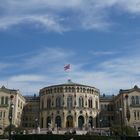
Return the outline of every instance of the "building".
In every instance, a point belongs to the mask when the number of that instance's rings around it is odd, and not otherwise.
[[[3,133],[3,131],[9,124],[9,117],[10,117],[9,113],[11,108],[9,107],[13,107],[12,110],[12,124],[16,126],[17,127],[21,125],[21,121],[22,111],[25,104],[25,99],[22,95],[19,90],[11,89],[5,88],[7,87],[2,86],[0,89],[0,130],[1,130],[0,132]]]
[[[43,128],[48,128],[50,125],[53,129],[54,127],[65,128],[77,128],[81,129],[85,127],[96,127],[97,123],[96,117],[99,112],[100,108],[99,107],[99,93],[100,95],[99,89],[90,86],[74,83],[70,80],[68,80],[68,82],[64,84],[56,85],[45,87],[40,90],[40,127]]]
[[[33,95],[35,96],[25,96],[26,101],[26,105],[24,106],[22,118],[22,127],[26,129],[35,129],[37,126],[39,122],[39,108],[40,102],[39,104],[40,99],[39,101],[39,96]]]
[[[121,89],[119,93],[115,98],[114,102],[115,108],[115,117],[116,115],[115,119],[117,121],[113,123],[118,123],[119,121],[120,125],[124,125],[133,127],[137,129],[140,129],[140,88],[137,87],[139,86],[134,86],[133,88],[124,90]]]
[[[115,124],[122,126],[130,126],[140,130],[140,89],[137,85],[130,89],[120,90],[118,94],[114,95],[100,95],[100,91],[97,88],[85,85],[74,83],[70,80],[69,81],[63,84],[54,85],[42,88],[39,93],[39,96],[33,95],[35,96],[27,96],[23,97],[19,90],[8,89],[3,86],[0,89],[0,127],[1,133],[9,124],[9,119],[10,105],[13,105],[12,114],[12,123],[17,127],[21,126],[26,129],[30,129],[32,130],[36,128],[40,125],[41,129],[52,128],[58,127],[61,129],[66,129],[73,128],[80,129],[93,128],[91,127],[98,128],[108,128]],[[13,98],[10,97],[13,96]]]
[[[108,95],[102,94],[104,95],[100,95],[100,106],[99,121],[99,126],[102,127],[111,127],[111,126],[114,122],[114,114],[115,116],[114,111],[115,111],[114,108],[114,104],[115,96],[113,95]]]

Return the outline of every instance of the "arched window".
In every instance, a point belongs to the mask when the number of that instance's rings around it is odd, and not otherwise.
[[[139,98],[140,97],[136,96],[136,104],[139,104]]]
[[[135,100],[133,95],[131,98],[131,102],[133,106],[135,104]]]
[[[79,87],[77,87],[77,92],[79,92]]]
[[[84,101],[83,97],[79,97],[79,107],[84,107]]]
[[[68,92],[68,88],[66,86],[65,91],[66,92]]]
[[[59,108],[61,107],[61,97],[57,97],[56,100],[56,107]]]
[[[92,108],[92,98],[89,98],[88,102],[89,108]]]
[[[68,96],[67,101],[67,105],[68,109],[71,109],[72,107],[72,96]]]
[[[75,88],[73,86],[72,88],[72,92],[75,92]]]
[[[47,109],[50,109],[51,107],[51,99],[49,97],[47,100]]]

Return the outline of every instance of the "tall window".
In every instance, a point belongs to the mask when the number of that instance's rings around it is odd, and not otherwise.
[[[97,100],[95,101],[96,109],[98,109],[98,101]]]
[[[47,100],[47,109],[50,109],[51,107],[51,99],[49,97]]]
[[[136,104],[139,104],[139,98],[140,97],[136,96]]]
[[[136,112],[134,112],[134,117],[136,121]]]
[[[84,101],[83,97],[79,97],[79,107],[84,107]]]
[[[138,121],[139,119],[140,115],[138,110],[137,115]]]
[[[67,101],[67,105],[68,109],[71,109],[72,107],[72,96],[68,96]]]
[[[92,98],[89,98],[88,102],[89,108],[92,108]]]
[[[1,103],[3,106],[4,102],[4,97],[1,97]]]
[[[56,107],[59,108],[61,107],[61,97],[57,97],[56,100]]]
[[[8,105],[8,97],[6,97],[5,100],[5,104]]]
[[[131,102],[133,106],[135,104],[135,100],[133,95],[131,98]]]

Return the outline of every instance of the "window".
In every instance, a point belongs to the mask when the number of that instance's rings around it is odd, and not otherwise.
[[[136,121],[136,112],[134,112],[134,117]]]
[[[84,101],[83,97],[79,97],[79,107],[84,107]]]
[[[133,106],[135,104],[135,100],[133,95],[131,98],[131,102]]]
[[[96,109],[98,109],[98,101],[97,100],[95,101]]]
[[[2,110],[0,113],[0,118],[2,118]]]
[[[44,100],[42,98],[42,104],[41,105],[43,106],[41,106],[43,110],[44,106]]]
[[[6,97],[5,100],[5,104],[8,105],[8,97]]]
[[[105,105],[101,104],[101,110],[104,110],[104,106]]]
[[[69,96],[67,99],[67,105],[68,109],[71,109],[72,107],[72,96]]]
[[[68,92],[71,92],[71,87],[69,87],[68,90]]]
[[[61,97],[57,97],[56,100],[56,106],[57,108],[61,107]]]
[[[3,117],[5,118],[6,114],[5,110],[3,113]]]
[[[4,102],[4,97],[1,97],[1,103],[3,106]]]
[[[47,100],[47,108],[50,109],[51,107],[51,99],[49,97]]]
[[[92,108],[92,98],[89,98],[88,102],[89,108]]]
[[[140,115],[138,110],[137,115],[139,121],[139,119]]]
[[[139,98],[140,97],[136,96],[136,104],[139,104]]]

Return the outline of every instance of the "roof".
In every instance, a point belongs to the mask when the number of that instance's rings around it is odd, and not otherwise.
[[[0,89],[2,91],[6,91],[13,92],[17,92],[18,90],[13,89],[9,89],[4,86],[3,85]]]
[[[133,88],[124,90],[122,89],[121,88],[119,92],[120,94],[123,93],[121,94],[126,93],[130,93],[134,91],[136,91],[140,92],[140,89],[136,84]]]
[[[113,100],[115,96],[113,95],[108,95],[102,94],[104,95],[100,95],[100,100]]]
[[[94,88],[97,90],[100,90],[96,88],[91,86],[80,84],[72,82],[71,79],[67,79],[69,80],[65,83],[63,84],[54,85],[42,88],[41,90],[45,89],[46,88],[50,88],[58,86],[81,86],[85,87]]]

